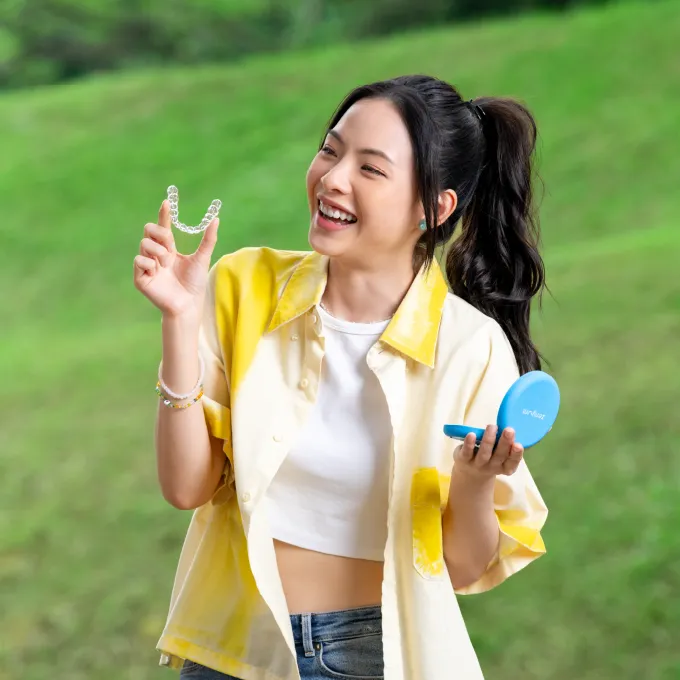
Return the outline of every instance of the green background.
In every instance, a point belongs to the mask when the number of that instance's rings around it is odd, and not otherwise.
[[[451,80],[469,97],[486,94],[519,96],[538,119],[540,171],[546,187],[541,210],[548,281],[552,293],[532,321],[535,337],[562,389],[562,410],[550,437],[526,456],[551,513],[544,533],[548,554],[489,594],[462,598],[465,617],[488,680],[675,680],[680,677],[679,399],[680,395],[680,232],[678,228],[680,163],[680,3],[666,2],[622,4],[419,30],[362,43],[330,46],[288,55],[258,56],[241,63],[125,71],[48,87],[5,92],[0,98],[0,632],[0,679],[149,680],[173,677],[157,666],[155,646],[165,619],[174,571],[189,516],[166,505],[157,487],[153,440],[156,371],[160,355],[160,315],[132,286],[132,266],[145,222],[154,220],[169,183],[181,188],[184,221],[196,222],[213,198],[223,200],[217,256],[248,244],[304,249],[308,224],[303,177],[323,127],[341,97],[358,83],[408,72],[425,72]],[[195,248],[198,238],[180,235],[178,242],[184,253]]]
[[[580,6],[602,4],[608,0],[417,0],[240,0],[57,0],[1,0],[0,5],[0,89],[59,82],[91,73],[159,64],[198,64],[213,61],[235,60],[256,53],[296,50],[392,33],[399,30],[539,9],[553,12]]]

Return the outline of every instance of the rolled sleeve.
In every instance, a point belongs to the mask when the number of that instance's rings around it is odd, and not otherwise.
[[[468,586],[456,589],[456,594],[473,594],[490,590],[546,552],[545,546],[540,532],[547,518],[547,508],[524,460],[513,475],[497,475],[494,492],[494,507],[499,527],[499,549],[480,579]],[[488,332],[488,361],[478,386],[468,406],[465,423],[473,427],[483,428],[496,421],[500,404],[507,390],[520,375],[512,349],[500,326],[493,321]]]
[[[221,482],[213,497],[213,502],[223,502],[229,496],[226,492],[233,482],[233,457],[229,382],[225,366],[223,345],[220,340],[216,316],[215,291],[216,269],[214,265],[209,275],[205,306],[199,336],[199,352],[205,364],[203,406],[204,414],[210,435],[222,442],[222,447],[225,454],[225,467]]]

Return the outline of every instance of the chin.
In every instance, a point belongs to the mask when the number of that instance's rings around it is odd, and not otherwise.
[[[309,231],[308,240],[309,244],[313,250],[322,255],[330,257],[336,257],[343,254],[347,249],[347,244],[343,243],[342,239],[338,238],[338,234],[329,233],[319,229],[312,225]]]

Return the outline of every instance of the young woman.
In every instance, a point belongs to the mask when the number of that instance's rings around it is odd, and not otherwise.
[[[195,510],[179,562],[167,623],[160,640],[161,664],[179,668],[185,678],[260,680],[383,678],[390,680],[474,680],[482,677],[455,595],[487,591],[546,551],[539,533],[548,513],[523,459],[523,448],[508,429],[494,449],[496,412],[506,390],[520,374],[541,367],[529,330],[530,303],[545,283],[532,201],[532,159],[537,129],[529,112],[516,101],[489,97],[465,102],[454,87],[431,77],[407,76],[358,88],[347,96],[333,117],[307,175],[310,253],[251,248],[227,255],[209,267],[219,225],[213,220],[194,255],[179,255],[174,244],[168,203],[163,201],[157,224],[147,224],[135,266],[135,285],[162,313],[162,359],[157,390],[161,396],[156,431],[158,474],[164,497],[175,507]],[[441,428],[454,421],[487,428],[478,451],[472,435],[455,450]],[[434,258],[439,246],[448,246],[459,222],[462,231],[447,251],[446,272],[451,290]]]

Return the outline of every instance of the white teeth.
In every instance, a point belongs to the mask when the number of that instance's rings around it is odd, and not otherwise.
[[[324,214],[334,219],[341,219],[345,221],[352,222],[356,221],[356,218],[354,216],[326,205],[320,201],[320,211]]]

